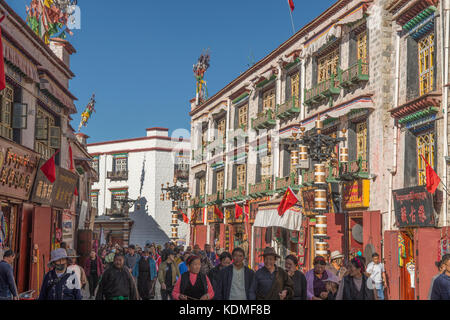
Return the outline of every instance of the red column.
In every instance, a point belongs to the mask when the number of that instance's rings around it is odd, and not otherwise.
[[[17,262],[18,263],[17,272],[17,285],[19,292],[23,292],[28,290],[30,282],[30,264],[31,266],[30,258],[31,260],[30,254],[32,246],[29,236],[32,231],[32,226],[33,206],[30,204],[24,204],[22,208],[22,212],[19,216],[20,222],[19,241],[18,248],[19,258]]]
[[[381,240],[382,236],[381,223],[381,216],[380,211],[368,211],[363,213],[363,245],[365,250],[366,246],[370,244],[374,246],[376,252],[381,255]]]

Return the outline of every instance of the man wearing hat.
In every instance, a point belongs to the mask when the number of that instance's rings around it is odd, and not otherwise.
[[[281,258],[272,247],[266,247],[263,254],[264,262],[264,266],[255,273],[249,292],[249,300],[281,300],[292,299],[293,295],[293,282],[283,268],[278,267],[275,263],[277,258]]]
[[[38,300],[82,300],[81,289],[81,285],[74,271],[68,273],[67,264],[68,257],[65,249],[60,248],[51,252],[51,259],[48,265],[51,269],[44,277]]]
[[[342,254],[338,251],[333,251],[330,256],[330,264],[327,264],[326,268],[327,272],[331,273],[335,275],[341,280],[345,275],[347,271],[347,270],[343,265],[343,263],[344,255]]]
[[[68,259],[68,265],[67,269],[70,274],[73,270],[74,271],[81,285],[82,290],[84,288],[86,283],[87,283],[87,278],[84,270],[81,266],[77,265],[77,258],[79,257],[74,249],[67,249]]]

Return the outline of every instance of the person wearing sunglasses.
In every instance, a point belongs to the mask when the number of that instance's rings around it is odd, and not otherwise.
[[[307,300],[326,300],[328,293],[326,286],[326,280],[331,276],[326,269],[327,264],[325,258],[321,256],[316,256],[313,262],[314,268],[306,273],[307,289]]]

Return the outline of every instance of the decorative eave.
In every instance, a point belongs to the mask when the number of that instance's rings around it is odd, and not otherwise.
[[[299,57],[301,52],[302,52],[302,49],[296,49],[285,55],[286,58],[291,58],[292,56],[292,61],[294,61]]]
[[[421,96],[398,107],[390,110],[391,116],[396,119],[400,119],[405,117],[416,112],[423,110],[429,107],[436,106],[440,106],[441,101],[442,97],[442,92],[435,91]]]
[[[40,86],[41,90],[45,90],[58,101],[62,105],[69,109],[73,115],[78,112],[74,104],[74,101],[79,100],[75,96],[56,79],[46,68],[38,67],[39,76],[40,82]]]
[[[230,94],[229,98],[231,99],[233,103],[235,103],[234,101],[244,94],[250,92],[250,90],[244,86],[243,86],[231,94]]]
[[[439,0],[418,0],[414,1],[402,0],[395,0],[397,1],[392,1],[391,5],[386,8],[389,12],[393,14],[392,20],[397,22],[399,25],[403,26],[410,20],[416,16],[421,12],[430,6],[436,6],[439,2]]]

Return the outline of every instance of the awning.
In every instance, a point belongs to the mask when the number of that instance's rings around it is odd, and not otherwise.
[[[359,97],[347,103],[336,106],[328,111],[320,115],[320,119],[324,120],[330,117],[334,118],[338,118],[348,113],[353,110],[358,109],[374,109],[372,98],[367,96],[365,97]],[[315,120],[317,119],[317,115],[313,117],[305,120],[301,125],[301,126],[305,127],[307,131],[315,127]]]
[[[25,74],[31,79],[35,82],[39,82],[39,78],[38,74],[37,67],[17,49],[11,44],[7,40],[3,39],[3,48],[4,58],[13,64],[21,70]]]
[[[293,208],[285,212],[283,216],[279,216],[277,209],[262,209],[258,210],[254,223],[254,227],[281,227],[290,230],[296,231],[300,231],[302,224],[302,214],[300,209]]]

